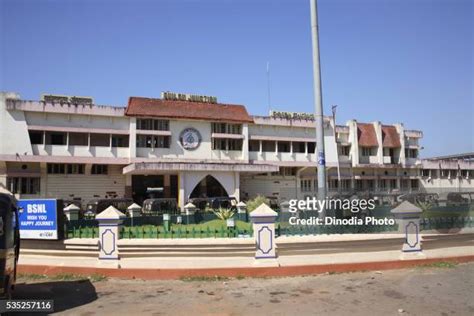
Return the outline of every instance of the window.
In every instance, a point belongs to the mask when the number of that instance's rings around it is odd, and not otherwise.
[[[260,142],[257,140],[250,140],[249,143],[249,151],[251,151],[258,152],[260,149]]]
[[[82,164],[67,164],[67,174],[84,174],[84,165]]]
[[[84,133],[69,133],[69,145],[76,146],[87,146],[88,144],[88,134]]]
[[[46,144],[49,145],[66,145],[66,133],[60,132],[46,132]]]
[[[264,152],[275,152],[275,142],[273,141],[262,141],[262,147]]]
[[[217,123],[216,123],[212,123],[212,133],[216,133],[235,134],[241,134],[242,132],[242,125],[240,124]]]
[[[300,182],[301,187],[301,191],[304,192],[308,192],[312,190],[311,186],[312,184],[312,180],[308,179],[302,179]]]
[[[290,142],[278,142],[278,152],[290,152]]]
[[[242,139],[228,139],[228,150],[237,151],[243,150],[242,149]]]
[[[129,136],[127,135],[112,135],[112,147],[128,147],[129,145]]]
[[[410,180],[411,184],[411,188],[414,189],[418,189],[419,185],[419,183],[418,179],[412,179]]]
[[[338,188],[338,184],[339,184],[337,179],[330,179],[329,182],[329,189],[332,190],[337,190]]]
[[[90,134],[90,146],[107,147],[111,146],[110,145],[110,135],[108,134]]]
[[[391,179],[390,181],[390,185],[391,189],[395,189],[399,188],[397,186],[397,180],[395,179]]]
[[[30,143],[33,144],[43,144],[43,132],[41,131],[29,131]]]
[[[372,147],[362,147],[362,156],[372,156]]]
[[[84,164],[47,164],[47,173],[50,174],[66,174],[64,173],[71,174],[84,174]]]
[[[163,136],[143,135],[137,135],[137,147],[144,148],[170,148],[170,136]]]
[[[107,175],[108,173],[108,165],[100,164],[94,164],[93,166],[92,164],[91,173],[93,175]]]
[[[316,143],[314,142],[309,142],[307,143],[308,149],[308,153],[310,154],[314,154],[316,150]]]
[[[226,150],[226,140],[224,139],[214,139],[212,140],[213,150]]]
[[[65,172],[65,165],[63,164],[47,164],[47,173],[50,174],[64,174]]]
[[[140,130],[152,130],[165,131],[169,131],[169,121],[167,120],[153,119],[137,119],[137,129]]]
[[[153,139],[153,144],[155,148],[169,148],[170,146],[170,136],[154,136]]]
[[[297,168],[291,167],[280,167],[279,170],[278,175],[283,176],[295,176],[297,171]]]
[[[40,182],[41,182],[39,177],[7,177],[7,186],[8,190],[15,194],[40,194]]]
[[[429,177],[430,175],[430,170],[428,169],[423,169],[422,172],[422,176],[425,177]]]
[[[303,142],[293,142],[293,152],[298,153],[305,153],[305,143]]]
[[[405,149],[405,154],[406,158],[417,158],[418,156],[418,150],[416,149]]]
[[[224,139],[214,138],[212,141],[212,146],[213,150],[221,150],[238,151],[242,150],[242,147],[243,143],[242,139]]]
[[[341,146],[339,147],[340,149],[340,153],[338,153],[342,156],[349,156],[350,152],[350,146]]]

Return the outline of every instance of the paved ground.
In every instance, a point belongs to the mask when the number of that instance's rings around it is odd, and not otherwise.
[[[268,315],[309,315],[313,314],[338,315],[474,315],[474,263],[458,264],[437,264],[432,266],[401,270],[363,272],[287,278],[213,280],[201,279],[166,281],[121,280],[117,279],[98,280],[69,280],[39,279],[33,275],[20,278],[14,298],[54,298],[56,309],[60,314],[69,315],[226,315]]]

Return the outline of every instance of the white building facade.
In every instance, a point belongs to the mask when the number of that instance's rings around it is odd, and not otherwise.
[[[47,96],[40,101],[23,100],[16,93],[1,93],[0,98],[0,185],[15,193],[20,198],[44,198],[79,199],[84,203],[95,198],[126,197],[142,202],[148,187],[163,187],[163,197],[175,197],[182,208],[190,197],[228,195],[242,201],[260,194],[282,200],[316,195],[315,123],[310,115],[276,112],[268,116],[250,116],[244,106],[218,103],[214,97],[164,93],[160,99],[130,97],[127,107],[93,105],[92,99],[71,97]],[[329,193],[365,191],[386,193],[437,189],[446,186],[455,190],[473,188],[474,164],[469,160],[443,162],[436,160],[422,161],[418,158],[422,131],[408,130],[402,124],[386,125],[379,122],[363,123],[352,120],[345,125],[336,125],[332,117],[324,117],[324,134]]]

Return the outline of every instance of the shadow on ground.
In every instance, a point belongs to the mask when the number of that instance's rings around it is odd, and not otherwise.
[[[90,303],[98,298],[94,285],[89,280],[85,279],[84,280],[43,282],[33,283],[17,283],[13,295],[13,299],[34,299],[45,300],[54,299],[54,312],[59,312],[64,311]],[[22,315],[19,313],[15,313],[12,315]],[[41,313],[35,313],[35,315],[41,315]]]

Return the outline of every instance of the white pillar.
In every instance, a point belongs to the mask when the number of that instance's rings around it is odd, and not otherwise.
[[[182,213],[186,211],[185,210],[184,207],[186,202],[185,199],[186,199],[185,192],[185,173],[183,172],[179,172],[178,176],[179,190],[178,197],[178,201],[179,207]]]
[[[96,220],[98,220],[99,224],[99,260],[101,264],[112,265],[110,266],[119,267],[119,254],[118,247],[119,233],[119,229],[120,225],[125,217],[125,215],[112,206],[111,206],[96,216]]]
[[[79,214],[80,208],[73,204],[70,204],[70,205],[64,208],[63,211],[68,220],[68,221],[72,221],[79,220]]]
[[[403,234],[404,238],[404,242],[402,248],[402,252],[401,259],[424,258],[421,245],[422,241],[420,230],[420,219],[422,210],[408,201],[404,201],[397,207],[391,210],[391,212],[396,219],[399,226],[399,232]]]
[[[240,173],[238,172],[234,172],[234,196],[238,202],[239,200],[240,202]]]
[[[277,266],[279,265],[277,259],[275,236],[275,221],[278,214],[265,204],[263,202],[259,207],[250,213],[250,217],[253,224],[253,232],[256,246],[255,261],[255,265]]]

